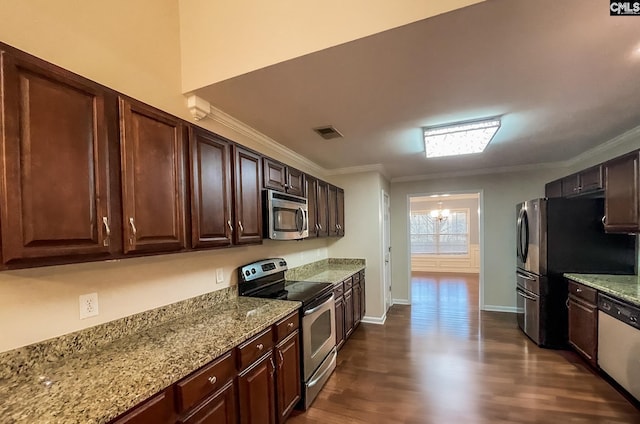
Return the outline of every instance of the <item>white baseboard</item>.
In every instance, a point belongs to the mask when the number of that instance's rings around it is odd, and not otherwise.
[[[411,305],[411,302],[407,299],[392,299],[392,304],[395,305]]]
[[[381,317],[374,317],[366,316],[361,319],[361,322],[372,324],[380,325],[384,325],[386,321],[386,313]]]
[[[502,312],[517,313],[517,307],[502,306],[492,305],[485,305],[480,309],[484,311],[498,312]]]

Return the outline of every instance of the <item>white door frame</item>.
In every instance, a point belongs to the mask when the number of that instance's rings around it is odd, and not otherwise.
[[[408,303],[411,304],[411,248],[410,225],[410,214],[411,210],[410,201],[411,197],[424,197],[432,195],[451,194],[478,194],[479,216],[479,229],[480,261],[479,284],[479,307],[482,311],[484,304],[484,290],[485,286],[484,282],[485,256],[484,215],[484,189],[470,190],[446,191],[419,193],[411,193],[407,195],[406,201],[407,217],[406,216],[407,224],[406,228],[407,240],[408,264],[408,279],[407,283],[408,289]]]
[[[391,267],[391,256],[390,223],[390,198],[388,193],[384,190],[382,190],[382,249],[381,254],[383,270],[384,309],[386,313],[393,304],[391,288],[392,288]]]

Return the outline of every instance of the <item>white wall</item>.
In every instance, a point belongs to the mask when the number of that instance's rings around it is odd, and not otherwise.
[[[495,174],[453,178],[433,179],[408,182],[391,182],[391,221],[393,298],[409,302],[410,263],[410,255],[408,243],[408,196],[415,194],[467,192],[481,191],[481,229],[484,233],[481,237],[483,254],[481,268],[484,272],[483,291],[480,295],[483,309],[509,310],[515,306],[515,283],[514,276],[516,264],[515,257],[515,205],[524,200],[544,196],[544,184],[562,174],[562,169],[548,169],[530,172]]]
[[[182,39],[183,89],[187,92],[267,66],[442,13],[485,0],[451,0],[443,1],[397,0],[393,2],[385,0],[326,0],[322,2],[294,1],[204,0],[179,0]]]
[[[345,237],[339,239],[329,246],[329,257],[365,258],[366,262],[366,317],[375,321],[382,320],[386,312],[384,305],[382,245],[383,241],[382,224],[382,189],[388,190],[388,181],[377,172],[362,173],[336,176],[331,177],[331,182],[343,188],[345,192]]]

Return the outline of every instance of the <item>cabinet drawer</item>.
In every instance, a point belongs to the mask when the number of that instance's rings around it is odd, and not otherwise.
[[[353,282],[354,284],[359,282],[360,280],[360,273],[357,273],[352,276]]]
[[[570,294],[578,298],[582,299],[591,304],[594,305],[597,303],[597,291],[582,284],[569,280],[568,290]]]
[[[297,311],[275,324],[275,331],[276,343],[282,340],[299,328],[299,315]]]
[[[344,292],[344,284],[345,283],[341,282],[334,286],[334,297],[336,300],[343,296]]]
[[[344,286],[344,290],[346,291],[350,289],[352,287],[353,283],[353,279],[354,278],[350,277],[343,281]]]
[[[235,377],[235,365],[231,351],[225,354],[220,358],[201,368],[176,384],[178,407],[180,413],[195,405],[200,401],[221,388]]]
[[[250,365],[256,360],[273,348],[273,333],[270,327],[268,329],[237,347],[238,364],[239,370],[243,370]]]

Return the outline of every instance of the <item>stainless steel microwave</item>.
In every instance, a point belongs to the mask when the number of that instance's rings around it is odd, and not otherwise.
[[[265,238],[277,240],[293,240],[307,238],[309,234],[308,229],[308,208],[307,199],[302,197],[290,195],[272,190],[264,190],[264,218]]]

